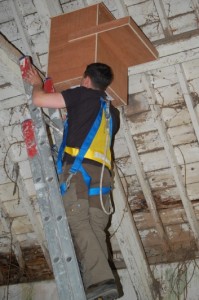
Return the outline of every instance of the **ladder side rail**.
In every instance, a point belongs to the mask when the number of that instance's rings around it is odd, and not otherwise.
[[[67,300],[85,300],[85,294],[73,244],[60,192],[58,180],[52,156],[45,125],[42,115],[41,109],[34,106],[31,100],[32,90],[31,86],[24,81],[24,87],[28,100],[30,115],[35,125],[34,132],[38,153],[30,160],[36,191],[38,198],[46,237],[56,282],[60,299]]]

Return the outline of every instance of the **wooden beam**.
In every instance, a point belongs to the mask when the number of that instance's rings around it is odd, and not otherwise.
[[[34,231],[36,234],[38,242],[40,245],[42,249],[47,262],[50,268],[51,269],[52,269],[51,262],[48,250],[47,249],[47,243],[44,236],[43,229],[40,225],[39,221],[35,212],[31,204],[31,200],[29,196],[28,195],[24,182],[20,174],[19,174],[17,182],[19,190],[20,198],[26,211],[29,218]]]
[[[21,4],[20,0],[9,0],[10,7],[11,7],[14,18],[17,25],[18,30],[22,39],[22,42],[24,46],[24,54],[27,55],[31,56],[33,60],[35,65],[40,69],[41,67],[41,65],[37,55],[32,51],[32,42],[27,30],[23,16],[19,8],[21,5]]]
[[[198,0],[192,0],[191,2],[191,6],[192,4],[195,11],[195,13],[197,17],[198,20],[199,16],[199,4]]]
[[[63,11],[59,0],[45,0],[41,1],[39,0],[35,0],[34,3],[35,6],[39,15],[41,23],[42,23],[42,27],[45,33],[46,37],[46,41],[49,42],[50,30],[50,18],[58,15],[63,13]]]
[[[0,61],[1,73],[2,75],[8,83],[10,83],[18,90],[22,93],[24,93],[23,81],[22,81],[20,69],[18,64],[18,60],[21,55],[21,54],[18,50],[14,48],[14,46],[9,43],[1,33],[0,36]]]
[[[169,161],[176,185],[178,189],[182,202],[186,213],[188,221],[193,232],[198,249],[199,249],[199,226],[193,207],[189,198],[188,197],[186,189],[185,189],[181,172],[175,153],[166,129],[166,126],[161,116],[161,110],[159,106],[155,104],[157,103],[155,92],[153,88],[148,74],[143,74],[142,81],[148,95],[149,102],[151,110],[153,114],[153,117],[156,125],[166,153],[167,157]]]
[[[0,283],[2,286],[3,282],[3,278],[4,278],[2,273],[0,269]]]
[[[115,4],[119,13],[119,18],[124,17],[129,15],[127,7],[124,2],[123,0],[115,0]]]
[[[20,245],[15,233],[13,229],[12,228],[12,223],[9,218],[9,217],[4,208],[2,202],[0,202],[0,208],[1,222],[3,226],[3,230],[5,231],[5,234],[7,234],[10,236],[10,240],[12,244],[12,249],[15,255],[20,268],[20,272],[23,272],[25,265],[25,261],[24,261]]]
[[[141,162],[138,153],[133,139],[130,133],[130,130],[125,116],[124,115],[124,110],[123,108],[123,112],[121,115],[121,123],[124,135],[129,152],[132,162],[132,163],[135,167],[137,176],[146,201],[154,222],[154,227],[156,227],[159,236],[161,240],[164,245],[166,252],[170,250],[169,244],[169,240],[164,228],[162,221],[158,213],[155,201],[152,194],[150,186],[148,182]]]
[[[44,2],[49,12],[49,16],[51,17],[59,15],[63,13],[63,10],[59,0],[43,0],[42,2]],[[37,2],[39,3],[43,5],[41,2]],[[39,0],[35,0],[37,1]],[[34,2],[35,4],[35,1]],[[39,14],[39,11],[38,12]]]
[[[112,217],[112,223],[111,223],[113,230],[118,242],[130,277],[134,290],[137,295],[137,299],[154,300],[155,299],[153,287],[153,276],[147,261],[141,241],[136,227],[128,204],[128,201],[124,192],[122,184],[116,167],[114,167],[114,182],[113,197],[114,201],[115,211]]]
[[[154,0],[154,3],[156,7],[156,9],[158,13],[160,22],[162,26],[164,34],[165,34],[165,37],[169,37],[173,35],[168,19],[167,15],[166,14],[164,6],[162,0]]]
[[[182,64],[176,64],[175,67],[180,85],[184,97],[185,103],[186,101],[187,108],[189,112],[190,116],[197,138],[197,139],[199,143],[199,117],[195,109],[194,110],[193,101],[190,92],[190,88],[189,88],[184,70],[184,68]]]
[[[19,66],[9,58],[8,53],[4,52],[1,48],[0,51],[0,67],[1,71],[0,71],[5,80],[6,83],[9,83],[15,87],[19,92],[24,93],[24,88],[22,82],[22,80],[19,69]]]
[[[169,43],[165,44],[160,45],[162,46],[157,46],[157,49],[159,53],[159,59],[140,65],[134,66],[129,68],[129,73],[128,71],[129,76],[132,75],[139,74],[145,72],[170,66],[174,65],[178,63],[182,63],[188,61],[194,60],[199,58],[199,40],[198,35],[190,36],[189,34],[186,38],[179,40],[173,41]],[[197,31],[199,35],[199,30],[197,30]]]
[[[0,33],[0,49],[5,53],[6,53],[10,60],[11,60],[17,64],[18,64],[19,58],[23,55],[22,52],[21,52],[12,44]]]
[[[19,197],[22,202],[25,209],[29,218],[31,224],[37,237],[38,242],[40,245],[42,249],[47,262],[50,268],[51,268],[51,264],[50,260],[49,255],[44,237],[43,231],[41,227],[36,214],[31,204],[31,201],[22,177],[20,173],[20,169],[17,170],[16,179],[16,183],[19,190]],[[9,143],[4,133],[3,127],[0,124],[0,131],[1,137],[6,148],[7,150],[9,147]],[[12,157],[11,157],[8,152],[9,163],[12,164]]]

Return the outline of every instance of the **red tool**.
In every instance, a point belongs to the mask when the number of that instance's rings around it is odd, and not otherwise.
[[[19,62],[22,75],[22,78],[25,78],[28,70],[29,70],[31,65],[31,61],[29,56],[24,56],[20,58]]]
[[[55,92],[55,88],[54,88],[52,79],[49,77],[47,77],[44,81],[44,91],[50,93],[54,93]]]
[[[33,158],[36,154],[37,156],[37,146],[34,131],[34,125],[32,119],[27,119],[23,121],[22,125],[22,129],[24,140],[26,145],[27,153],[29,158]]]

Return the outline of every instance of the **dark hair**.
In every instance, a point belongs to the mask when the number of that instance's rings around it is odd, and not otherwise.
[[[84,77],[89,76],[92,82],[94,88],[102,90],[104,90],[110,85],[113,80],[114,74],[113,76],[113,72],[110,66],[107,65],[102,63],[92,63],[88,65],[84,73]]]

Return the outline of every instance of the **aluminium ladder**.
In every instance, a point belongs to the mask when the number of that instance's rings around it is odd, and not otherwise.
[[[26,119],[22,124],[22,129],[26,145],[34,183],[46,238],[50,257],[54,275],[59,297],[60,300],[85,300],[86,298],[72,240],[63,204],[56,172],[46,131],[45,124],[43,120],[41,109],[33,105],[31,100],[32,88],[27,82],[23,81],[26,95],[27,94],[29,110],[31,118]],[[30,62],[29,57],[24,56],[20,60],[20,66],[23,78],[28,69]]]

